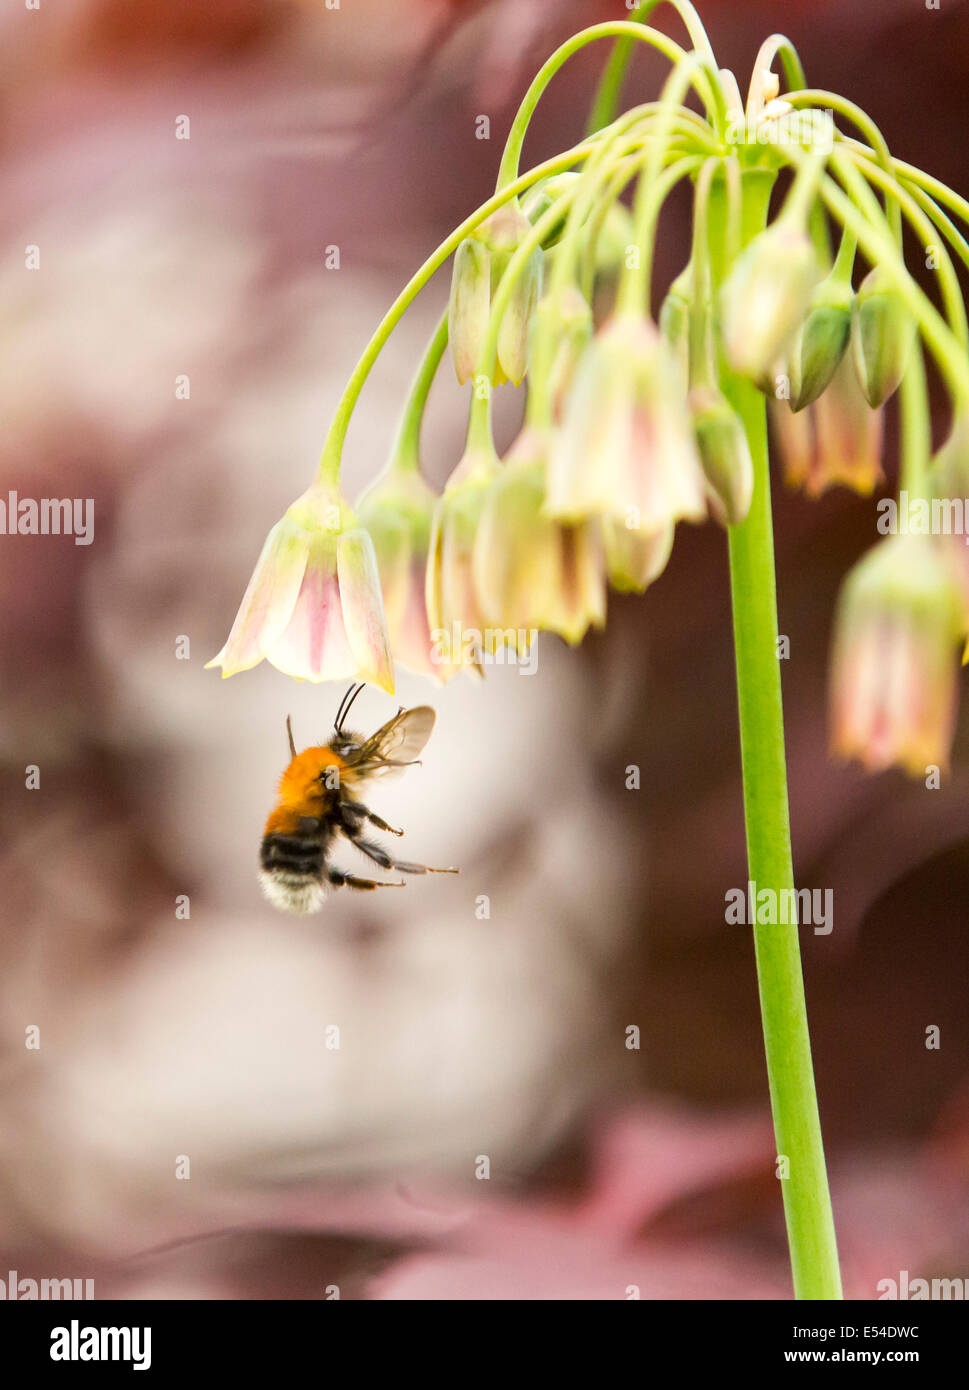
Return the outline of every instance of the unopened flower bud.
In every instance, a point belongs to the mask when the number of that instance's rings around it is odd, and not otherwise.
[[[955,414],[950,432],[933,457],[929,473],[930,484],[934,495],[966,498],[969,494],[969,410],[963,409]]]
[[[518,207],[508,204],[498,210],[460,245],[455,255],[449,305],[449,340],[458,381],[465,382],[476,371],[486,337],[494,294],[514,252],[531,229],[531,223]],[[540,292],[543,263],[541,248],[536,248],[515,284],[498,332],[497,358],[493,380],[496,385],[507,379],[520,384],[526,369],[529,322]]]
[[[522,209],[532,226],[535,226],[561,196],[575,186],[581,176],[579,173],[568,171],[547,178],[534,185],[522,199]],[[546,235],[542,242],[542,249],[547,250],[556,245],[561,237],[568,212],[566,211]]]
[[[608,578],[612,587],[619,592],[642,593],[662,574],[668,562],[673,545],[675,528],[674,523],[669,522],[656,531],[644,532],[635,524],[634,516],[623,520],[608,516],[601,519]]]
[[[689,380],[690,345],[690,321],[693,291],[691,266],[687,266],[673,281],[661,306],[659,317],[659,327],[662,335],[670,347],[671,354],[679,369],[684,390]]]
[[[735,262],[721,292],[722,326],[725,350],[729,361],[736,371],[754,380],[764,377],[783,355],[810,305],[811,296],[819,277],[819,268],[813,245],[806,232],[781,220],[771,225],[745,247]]]
[[[852,329],[852,344],[855,366],[864,396],[874,409],[894,394],[906,370],[915,336],[915,320],[884,268],[875,266],[868,274],[857,291]]]
[[[754,484],[754,470],[747,437],[742,422],[722,393],[710,387],[700,387],[690,393],[689,402],[695,438],[707,486],[708,499],[715,517],[724,525],[737,525],[745,519],[750,508]]]
[[[455,254],[451,284],[448,317],[449,342],[455,371],[459,382],[464,383],[474,372],[487,330],[490,310],[490,257],[487,248],[476,237],[471,236],[462,241]]]
[[[853,295],[850,284],[841,277],[835,279],[829,276],[815,290],[809,311],[797,332],[790,352],[787,373],[790,383],[790,409],[799,411],[818,398],[827,387],[845,352],[851,332]]]
[[[595,250],[594,270],[597,276],[611,276],[619,272],[625,265],[629,250],[634,241],[633,217],[623,203],[616,201],[610,205],[599,229]]]
[[[548,390],[556,417],[563,408],[577,364],[593,334],[593,320],[591,308],[575,285],[559,291],[545,295],[539,302],[533,319],[530,340],[530,359],[529,370],[533,375],[538,363],[533,354],[533,349],[542,342],[553,346],[548,362]]]

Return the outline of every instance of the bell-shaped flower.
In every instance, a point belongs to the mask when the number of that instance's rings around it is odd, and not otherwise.
[[[549,458],[547,514],[559,520],[578,521],[593,516],[612,517],[648,535],[679,519],[701,520],[705,516],[704,481],[679,376],[665,341],[650,321],[621,314],[610,320],[591,342],[579,364],[560,431],[556,432]]]
[[[431,527],[425,583],[425,599],[432,646],[432,658],[441,680],[448,680],[460,669],[479,670],[487,623],[479,602],[473,576],[473,555],[478,526],[489,490],[500,465],[492,450],[470,446],[455,469],[435,507]]]
[[[454,256],[448,318],[449,341],[458,382],[466,382],[477,368],[486,337],[494,294],[513,254],[532,226],[517,204],[511,203],[500,208],[460,244]],[[519,385],[526,371],[529,327],[541,289],[543,264],[542,248],[536,248],[515,284],[498,330],[497,358],[493,380],[496,386],[509,379]]]
[[[831,676],[832,747],[837,756],[857,759],[872,772],[899,765],[915,776],[924,776],[928,766],[947,767],[953,734],[957,700],[956,642],[964,626],[959,591],[931,536],[896,536],[879,543],[863,557],[846,579],[839,599]]]
[[[581,641],[590,625],[601,627],[605,622],[606,589],[602,541],[594,521],[560,522],[545,515],[547,438],[544,432],[526,425],[513,444],[485,499],[474,548],[473,574],[480,607],[491,629],[518,634],[542,630],[554,632],[573,645]]]
[[[857,292],[852,330],[852,347],[855,364],[862,390],[869,404],[874,408],[884,403],[897,389],[908,363],[915,338],[916,324],[911,312],[890,277],[882,267],[876,266],[866,276]]]
[[[818,399],[797,413],[792,411],[787,400],[769,400],[770,416],[786,480],[790,486],[803,488],[810,497],[817,497],[832,485],[842,484],[863,495],[869,495],[883,478],[881,455],[883,428],[882,411],[869,408],[860,388],[850,357],[847,352],[842,358],[827,388]]]
[[[394,692],[393,668],[373,543],[337,490],[315,484],[294,503],[269,533],[225,645],[206,667],[220,666],[224,677],[252,668],[265,658],[287,675],[317,682],[327,680],[363,680]]]
[[[804,230],[782,218],[753,239],[737,257],[721,290],[722,333],[726,355],[736,371],[756,381],[769,374],[785,352],[809,308],[812,293],[821,275],[812,241]]]
[[[404,469],[391,467],[357,502],[357,511],[361,522],[372,538],[377,559],[391,649],[396,662],[414,673],[440,679],[440,669],[433,659],[435,648],[431,640],[425,598],[426,567],[432,519],[437,497],[423,479],[416,467]]]

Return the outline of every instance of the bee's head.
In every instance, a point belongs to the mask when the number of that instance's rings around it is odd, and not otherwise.
[[[360,742],[356,735],[340,732],[329,741],[329,746],[340,758],[345,758],[360,747]]]
[[[365,687],[365,681],[351,685],[341,700],[335,719],[334,728],[334,736],[329,745],[334,751],[341,755],[359,745],[359,741],[354,735],[344,732],[344,723],[355,700]]]

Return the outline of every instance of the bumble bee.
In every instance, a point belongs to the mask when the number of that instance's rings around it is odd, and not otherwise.
[[[436,715],[429,706],[402,709],[367,740],[345,731],[344,724],[353,703],[365,685],[353,684],[342,699],[335,720],[333,738],[324,746],[310,747],[297,754],[289,716],[286,723],[291,759],[281,778],[277,804],[266,824],[261,846],[261,883],[266,897],[277,909],[302,914],[321,910],[328,886],[370,890],[385,886],[404,886],[404,881],[377,881],[340,870],[327,861],[337,835],[341,834],[380,867],[407,874],[456,873],[456,868],[433,869],[421,864],[397,860],[364,834],[365,825],[399,836],[403,834],[372,813],[358,797],[362,783],[414,764],[431,735]]]

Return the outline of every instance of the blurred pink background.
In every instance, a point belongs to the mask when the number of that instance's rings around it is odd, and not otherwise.
[[[267,666],[224,682],[202,666],[222,644],[267,529],[308,482],[337,395],[383,311],[423,257],[490,191],[514,108],[539,63],[572,31],[625,8],[570,0],[345,0],[339,10],[281,0],[77,0],[4,14],[0,87],[0,495],[93,498],[95,538],[0,536],[0,723],[3,902],[0,933],[0,1274],[94,1278],[97,1297],[629,1298],[789,1297],[750,936],[724,923],[724,892],[746,881],[724,534],[681,527],[669,571],[644,599],[611,598],[608,629],[573,652],[544,637],[534,678],[506,668],[441,689],[402,674],[399,701],[433,703],[440,718],[422,766],[373,799],[416,859],[462,865],[461,877],[410,883],[405,894],[335,897],[320,917],[290,921],[261,900],[255,871],[259,838],[286,755],[285,714],[302,745],[326,738],[342,689],[298,685]],[[796,872],[801,885],[834,889],[834,932],[802,935],[818,1082],[848,1296],[872,1297],[881,1279],[969,1272],[969,940],[964,927],[969,824],[969,741],[963,717],[952,776],[933,793],[894,774],[871,780],[826,759],[824,693],[832,608],[841,574],[875,538],[873,503],[838,491],[813,504],[777,489],[777,551]],[[719,59],[745,83],[760,40],[780,27],[798,44],[810,82],[842,91],[872,112],[896,153],[966,191],[964,76],[969,58],[969,5],[952,0],[938,13],[897,0],[735,4],[701,6]],[[382,464],[412,368],[448,293],[438,277],[391,338],[351,427],[344,475],[353,496]],[[606,47],[580,56],[551,86],[525,150],[531,164],[579,139]],[[426,472],[439,485],[462,450],[466,397],[444,368],[425,430]],[[657,270],[664,283],[686,260],[688,221],[671,217]],[[664,66],[637,58],[626,96],[655,96]],[[359,728],[375,728],[395,705],[370,689],[354,711]],[[511,436],[521,399],[502,389],[500,444]],[[627,765],[642,768],[641,790],[626,790]],[[473,137],[482,112],[493,136]]]

